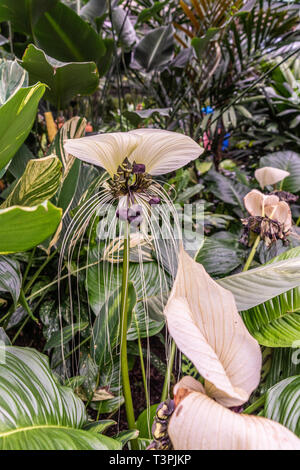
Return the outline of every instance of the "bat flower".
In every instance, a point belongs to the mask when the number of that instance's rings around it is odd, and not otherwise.
[[[189,137],[179,133],[155,129],[138,129],[134,131],[102,134],[76,139],[67,140],[64,145],[68,153],[84,161],[105,168],[109,176],[104,186],[111,200],[116,200],[120,202],[118,213],[120,218],[138,222],[141,215],[141,206],[159,204],[163,198],[162,187],[155,182],[152,177],[174,171],[199,157],[203,150],[200,146]]]
[[[233,294],[216,283],[206,272],[202,265],[196,262],[181,248],[177,275],[167,304],[164,311],[169,331],[179,349],[189,358],[204,379],[203,385],[192,377],[186,376],[174,387],[174,398],[175,410],[172,415],[168,427],[168,435],[175,450],[198,450],[221,449],[225,450],[270,449],[300,449],[300,441],[294,434],[279,424],[267,419],[234,412],[229,408],[238,407],[247,401],[251,393],[259,384],[262,358],[260,348],[256,340],[247,331],[237,310]]]
[[[245,226],[241,241],[246,240],[250,232],[253,232],[260,235],[265,242],[267,246],[279,239],[280,239],[286,242],[292,226],[292,220],[291,211],[288,203],[282,200],[275,194],[265,195],[257,190],[252,190],[245,196],[244,201],[245,207],[251,216],[242,220],[243,225]]]
[[[257,169],[255,172],[255,177],[263,190],[265,186],[272,185],[276,184],[276,183],[281,181],[291,174],[287,171],[281,169],[270,167],[262,167],[264,168]]]

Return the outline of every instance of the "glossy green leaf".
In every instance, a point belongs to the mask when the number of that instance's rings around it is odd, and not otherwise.
[[[222,175],[221,173],[217,173],[216,171],[210,170],[206,176],[206,180],[212,183],[210,187],[210,191],[215,195],[222,201],[235,206],[239,206],[242,211],[245,211],[243,200],[244,196],[249,192],[250,188],[247,186]]]
[[[209,46],[209,43],[213,40],[215,40],[215,37],[221,29],[213,27],[208,29],[204,37],[198,38],[199,37],[194,37],[191,42],[192,47],[194,48],[197,56],[199,60],[203,60],[203,59],[207,53],[207,50]]]
[[[295,287],[300,286],[300,248],[296,247],[283,253],[268,263],[258,268],[252,269],[246,272],[241,272],[217,281],[221,286],[229,290],[233,293],[239,310],[243,311],[263,303]]]
[[[22,284],[22,277],[19,263],[16,261],[6,256],[0,256],[0,292],[9,292],[13,300],[15,307],[19,298],[20,293]]]
[[[80,63],[76,62],[60,62],[46,55],[43,50],[37,48],[31,43],[24,53],[21,63],[22,67],[28,71],[29,75],[30,84],[36,83],[39,80],[46,84],[48,88],[45,93],[45,98],[55,105],[58,109],[63,108],[71,101],[71,99],[78,95],[84,96],[92,94],[97,88],[99,83],[99,75],[95,62],[84,62]]]
[[[295,343],[295,347],[291,348],[275,348],[271,350],[271,364],[270,369],[266,378],[266,382],[263,390],[267,390],[281,380],[296,375],[300,375],[300,341]]]
[[[68,342],[73,338],[75,334],[86,329],[90,323],[86,322],[82,322],[80,323],[74,323],[63,328],[59,331],[55,332],[54,333],[47,342],[44,348],[45,351],[54,347],[58,347]]]
[[[0,0],[0,21],[10,21],[12,25],[12,29],[19,32],[28,34],[32,36],[32,28],[42,14],[46,11],[53,7],[59,0]]]
[[[264,410],[264,416],[280,423],[295,433],[300,438],[300,375],[288,378],[281,381],[272,387],[267,393]]]
[[[163,26],[155,29],[148,33],[138,44],[135,50],[134,57],[138,64],[148,72],[160,68],[168,63],[172,58],[174,51],[174,47],[173,28],[170,24],[169,26]]]
[[[29,250],[43,241],[55,232],[59,224],[62,213],[61,209],[53,206],[50,202],[46,201],[38,205],[30,208],[28,207],[13,206],[5,209],[0,209],[0,254],[5,254]]]
[[[121,443],[122,447],[129,441],[133,439],[136,439],[139,435],[139,431],[137,430],[126,430],[121,432],[114,438]]]
[[[13,206],[23,206],[32,207],[37,205],[46,200],[51,199],[53,195],[57,192],[60,182],[62,174],[62,165],[59,159],[54,156],[51,156],[42,158],[29,160],[23,175],[16,184],[6,200],[0,207],[2,209]]]
[[[39,20],[35,26],[34,31],[37,44],[46,54],[62,62],[95,62],[97,65],[99,60],[105,54],[106,48],[103,41],[96,31],[70,8],[62,3],[58,3],[55,7],[45,13]]]
[[[281,186],[282,190],[294,193],[300,192],[300,154],[293,151],[286,150],[288,151],[283,151],[272,153],[260,159],[260,167],[269,166],[282,169],[290,172],[290,176],[286,177],[283,181]]]
[[[12,95],[21,88],[28,86],[28,73],[15,61],[11,61],[9,60],[0,62],[0,106],[2,106],[9,98]],[[38,81],[36,79],[35,83]]]
[[[103,420],[98,421],[90,423],[89,423],[85,426],[84,427],[85,430],[96,433],[102,433],[108,429],[108,428],[117,424],[117,422],[113,420],[109,419],[105,419]]]
[[[122,289],[120,288],[110,295],[108,302],[103,305],[98,315],[97,316],[93,326],[91,346],[91,354],[100,369],[101,369],[103,365],[110,361],[113,350],[119,344],[121,339],[120,335],[121,321],[121,307]],[[130,281],[128,288],[128,300],[127,304],[128,318],[128,326],[130,325],[133,311],[136,304],[136,293],[133,285]]]
[[[116,450],[120,448],[119,443],[105,436],[95,434],[81,429],[87,421],[87,417],[84,405],[71,389],[59,385],[50,370],[47,357],[32,349],[6,346],[0,349],[5,360],[0,362],[0,450],[47,450],[112,449]]]
[[[221,240],[213,238],[206,238],[203,245],[197,254],[196,261],[202,264],[208,273],[209,274],[214,277],[223,275],[232,271],[242,264],[243,256],[243,252],[237,245],[237,243],[225,240]]]
[[[139,431],[139,438],[152,439],[152,434],[151,430],[156,411],[159,404],[153,404],[155,405],[151,405],[149,410],[147,409],[143,410],[143,412],[139,415],[137,420],[136,422],[136,426]]]
[[[28,135],[32,127],[36,114],[39,101],[43,95],[45,90],[45,85],[38,83],[31,87],[19,89],[5,104],[0,107],[0,170],[6,166],[22,144]]]

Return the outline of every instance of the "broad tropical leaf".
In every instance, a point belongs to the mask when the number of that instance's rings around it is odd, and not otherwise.
[[[45,91],[45,85],[38,83],[30,87],[19,89],[5,104],[0,107],[0,170],[5,167],[17,151],[29,134],[35,118],[38,104]]]
[[[32,207],[42,203],[43,201],[51,199],[53,195],[57,192],[60,182],[62,174],[62,165],[59,159],[54,156],[51,156],[42,158],[29,160],[24,173],[15,186],[5,201],[0,207],[3,209],[12,206],[23,206]]]
[[[148,33],[137,45],[134,56],[139,65],[144,68],[146,72],[150,72],[167,64],[172,58],[174,50],[173,27],[171,26],[162,26]]]
[[[61,219],[62,211],[47,201],[33,207],[14,206],[4,209],[0,209],[0,254],[6,254],[29,250],[43,241],[55,232]]]
[[[11,294],[15,307],[19,298],[20,293],[22,284],[22,277],[20,267],[18,262],[8,257],[4,256],[0,256],[0,292],[8,292]]]
[[[272,153],[260,159],[260,166],[263,167],[268,166],[281,169],[289,172],[291,176],[287,176],[283,181],[281,187],[282,190],[291,192],[292,193],[296,193],[300,191],[300,154],[292,151],[281,151],[279,152]]]
[[[264,408],[264,416],[282,424],[291,430],[300,438],[300,375],[297,376],[290,377],[281,381],[268,390]]]
[[[297,247],[285,252],[263,266],[233,275],[217,281],[219,285],[231,291],[234,295],[238,310],[243,311],[256,306],[295,287],[300,286],[300,248]]]
[[[16,61],[2,61],[0,64],[0,106],[4,104],[9,98],[12,95],[18,90],[23,87],[28,87],[28,75],[26,71],[20,67]],[[38,81],[36,79],[35,83]]]
[[[0,364],[0,450],[7,450],[11,449],[18,450],[77,450],[96,449],[100,450],[111,449],[117,450],[121,447],[119,443],[105,436],[85,431],[81,429],[87,421],[87,416],[83,403],[71,390],[58,384],[49,367],[47,357],[32,349],[6,346],[0,348],[5,358]]]
[[[80,95],[84,96],[89,95],[95,91],[99,83],[99,75],[95,62],[60,62],[46,55],[43,50],[37,48],[31,43],[24,53],[21,63],[22,67],[28,71],[29,75],[30,84],[36,83],[39,79],[48,86],[45,93],[45,97],[59,109],[64,108],[75,96]]]
[[[12,25],[13,30],[31,35],[33,34],[33,28],[34,24],[38,21],[39,17],[46,11],[52,8],[59,0],[0,0],[0,21],[10,21]]]

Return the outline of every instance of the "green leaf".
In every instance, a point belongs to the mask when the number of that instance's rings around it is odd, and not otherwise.
[[[300,438],[300,375],[288,378],[281,381],[272,387],[267,393],[264,410],[264,416],[280,423],[292,431]]]
[[[106,49],[104,42],[92,27],[76,14],[73,10],[62,3],[58,3],[55,7],[45,13],[39,20],[35,26],[34,31],[37,44],[46,54],[62,62],[95,62],[97,65],[100,58],[105,55]]]
[[[27,165],[24,173],[15,186],[4,203],[0,207],[2,209],[13,206],[23,206],[32,207],[42,203],[44,201],[50,199],[57,191],[61,178],[61,171],[62,165],[59,159],[53,156],[30,160]]]
[[[119,288],[110,296],[108,302],[103,305],[94,323],[93,328],[91,346],[91,355],[94,359],[100,369],[105,364],[111,360],[112,351],[119,344],[121,339],[120,335],[121,319],[121,306],[122,288]],[[127,303],[128,315],[128,327],[131,322],[132,313],[136,303],[136,294],[133,284],[130,282],[128,286],[128,299]]]
[[[5,256],[0,256],[0,292],[8,292],[11,294],[15,307],[16,308],[20,293],[22,284],[22,277],[19,264],[18,262]]]
[[[50,202],[46,201],[38,205],[30,208],[26,207],[13,206],[5,209],[0,209],[0,254],[5,254],[19,252],[28,250],[36,246],[54,233],[58,226],[62,215],[62,210],[54,206]]]
[[[196,256],[196,261],[202,264],[209,274],[214,277],[223,275],[232,271],[242,264],[243,252],[237,245],[238,244],[227,240],[221,240],[213,238],[206,238],[203,245]]]
[[[71,325],[65,327],[60,331],[54,332],[54,333],[47,342],[44,348],[44,352],[45,351],[54,347],[57,347],[67,343],[68,342],[73,338],[75,334],[86,329],[89,325],[89,323],[87,322],[82,322],[80,323],[74,323]]]
[[[139,435],[139,431],[135,429],[133,430],[126,430],[119,433],[115,438],[117,441],[121,443],[122,447],[129,441],[133,439],[136,439]]]
[[[112,21],[114,28],[116,32],[116,35],[120,42],[126,49],[130,50],[137,41],[137,36],[134,28],[131,21],[130,17],[122,7],[117,7],[112,9]]]
[[[0,106],[2,106],[9,98],[11,96],[22,87],[28,87],[28,75],[26,71],[20,67],[16,61],[4,61],[0,63]],[[35,83],[38,81],[37,79]]]
[[[159,404],[153,404],[155,405],[151,405],[149,410],[147,409],[143,410],[143,412],[139,415],[137,420],[136,422],[136,426],[139,431],[139,438],[143,439],[152,439],[152,434],[151,430],[156,411]]]
[[[281,186],[282,190],[287,191],[292,193],[296,193],[300,191],[300,154],[292,151],[280,151],[268,155],[260,159],[260,167],[269,166],[286,170],[286,171],[290,172],[290,176],[286,177],[283,181]]]
[[[55,105],[58,109],[63,108],[77,95],[85,96],[91,94],[97,89],[99,82],[99,75],[95,62],[86,62],[82,63],[74,62],[60,62],[46,55],[42,50],[37,48],[31,43],[26,50],[20,63],[24,69],[28,71],[29,75],[30,85],[40,80],[49,87],[45,93],[45,98]]]
[[[216,281],[223,287],[231,291],[234,295],[237,306],[240,311],[248,310],[248,309],[261,304],[283,293],[300,285],[300,248],[296,247],[281,254],[263,266],[233,275]]]
[[[1,348],[1,352],[6,361],[0,361],[0,450],[82,450],[96,449],[100,450],[111,449],[116,450],[120,449],[120,445],[117,441],[102,435],[98,435],[81,429],[87,421],[87,417],[84,405],[71,389],[59,385],[55,379],[49,367],[47,357],[32,349],[6,346]]]
[[[20,147],[28,135],[32,127],[36,114],[39,101],[43,95],[45,90],[45,85],[38,83],[31,87],[19,89],[0,109],[0,170],[5,167]]]
[[[160,68],[168,63],[172,58],[174,51],[174,46],[173,29],[172,24],[168,26],[163,26],[155,29],[147,34],[138,44],[135,50],[134,57],[138,64],[148,72]]]
[[[113,420],[109,419],[104,419],[106,420],[102,420],[90,423],[84,426],[84,429],[95,433],[102,433],[108,429],[108,428],[117,424],[117,422]]]
[[[265,385],[264,390],[267,390],[281,380],[296,375],[300,375],[300,341],[297,341],[294,348],[280,348],[272,349],[271,364],[270,369],[267,376]]]
[[[207,54],[207,50],[209,46],[209,43],[213,40],[220,30],[220,28],[217,28],[213,27],[208,29],[204,37],[200,38],[196,38],[196,37],[192,39],[191,44],[194,49],[199,60],[203,60],[204,56]]]
[[[42,14],[46,11],[53,7],[59,0],[0,0],[0,21],[10,21],[12,25],[12,29],[19,32],[24,33],[31,35],[32,33],[32,28]]]
[[[154,108],[152,109],[147,109],[139,111],[129,111],[127,110],[123,112],[124,116],[128,119],[131,124],[137,127],[146,119],[150,118],[154,115],[165,116],[169,116],[171,109],[172,108]]]
[[[209,187],[210,191],[222,201],[235,206],[239,206],[242,211],[245,211],[243,200],[244,196],[249,192],[249,187],[238,182],[230,179],[215,171],[210,170],[205,179],[213,184]]]

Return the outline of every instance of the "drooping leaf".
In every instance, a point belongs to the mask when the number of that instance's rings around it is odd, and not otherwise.
[[[0,361],[0,450],[65,450],[96,449],[100,450],[109,449],[120,449],[119,443],[105,436],[85,431],[81,429],[87,421],[87,415],[83,404],[79,398],[75,396],[71,389],[60,386],[54,378],[48,364],[48,359],[43,355],[32,349],[6,346],[1,348],[5,356],[5,361]]]
[[[0,109],[0,170],[5,167],[25,140],[29,133],[33,124],[36,114],[38,103],[45,91],[45,85],[38,83],[30,87],[19,89]]]
[[[116,7],[112,9],[112,22],[116,32],[117,37],[122,45],[127,49],[130,50],[137,41],[137,36],[134,28],[131,21],[130,17],[126,11],[121,7]]]
[[[60,221],[62,213],[61,209],[57,208],[49,202],[45,201],[39,205],[32,207],[26,207],[14,206],[4,209],[0,209],[0,253],[5,254],[29,250],[43,241],[55,232]]]
[[[62,165],[59,159],[54,156],[50,156],[42,158],[29,160],[23,175],[16,184],[6,200],[0,207],[2,209],[13,206],[23,206],[32,207],[42,203],[43,201],[51,199],[54,194],[56,193],[60,183],[61,177],[61,171]]]
[[[165,116],[169,116],[171,108],[154,108],[152,109],[147,109],[139,111],[138,110],[132,111],[125,110],[124,115],[130,122],[130,123],[137,127],[143,122],[143,120],[151,118],[154,115]]]
[[[300,375],[292,377],[288,378],[281,381],[268,390],[264,408],[264,416],[280,423],[292,431],[300,438]]]
[[[18,262],[8,257],[4,256],[0,256],[0,292],[8,292],[11,294],[15,307],[19,298],[20,293],[22,284],[22,277],[19,264]]]
[[[4,61],[0,63],[0,107],[18,90],[23,87],[28,87],[28,75],[26,71],[20,67],[16,61]],[[36,80],[35,83],[38,81],[40,80]]]
[[[148,72],[158,69],[167,64],[172,58],[174,51],[173,26],[169,25],[170,26],[163,26],[155,29],[147,34],[137,45],[134,56],[139,65],[145,69]]]
[[[107,0],[90,0],[81,8],[80,12],[80,16],[85,19],[86,19],[91,23],[93,24],[96,18],[98,18],[102,17],[107,10]]]
[[[43,50],[37,48],[31,43],[24,53],[21,63],[22,67],[28,71],[29,75],[30,84],[36,83],[39,80],[46,84],[49,88],[46,89],[45,98],[55,105],[58,109],[63,108],[77,95],[85,96],[89,95],[95,91],[99,83],[99,75],[95,62],[60,62],[46,55]]]
[[[300,286],[300,276],[299,272],[300,260],[300,248],[296,247],[283,253],[266,264],[260,267],[226,277],[217,281],[220,285],[229,290],[233,293],[239,310],[243,311],[258,305],[295,287]]]
[[[46,54],[62,62],[94,62],[98,64],[100,58],[105,55],[106,49],[105,44],[101,38],[91,26],[87,23],[70,8],[62,3],[58,3],[50,10],[43,14],[35,26],[34,31],[37,44]]]

